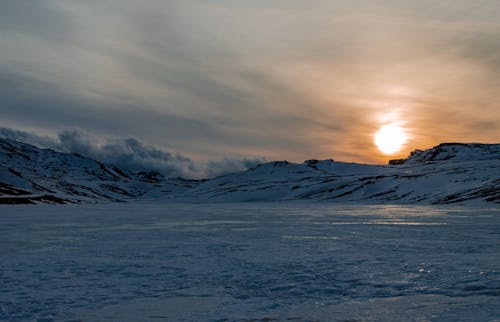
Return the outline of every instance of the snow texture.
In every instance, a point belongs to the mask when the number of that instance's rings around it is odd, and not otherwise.
[[[490,204],[487,208],[458,206],[344,206],[328,203],[289,203],[202,204],[198,205],[145,203],[49,206],[45,205],[0,206],[0,321],[121,321],[467,321],[497,321],[500,316],[500,208]]]

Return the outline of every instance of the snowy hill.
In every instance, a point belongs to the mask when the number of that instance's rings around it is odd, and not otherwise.
[[[178,202],[218,202],[308,200],[365,203],[418,203],[491,202],[500,203],[500,144],[473,144],[445,143],[425,151],[415,150],[407,159],[391,161],[389,165],[368,165],[338,162],[331,160],[309,160],[301,164],[280,161],[266,163],[245,171],[207,180],[168,179],[155,172],[132,172],[77,155],[39,149],[30,145],[0,138],[0,203],[22,203],[45,202],[57,203],[76,202],[103,202],[148,199],[166,200]]]
[[[167,194],[180,192],[191,187],[189,180],[179,179],[166,179],[156,172],[132,172],[120,169],[118,167],[87,158],[77,154],[66,154],[47,149],[40,149],[30,145],[6,139],[0,139],[0,203],[31,203],[38,201],[54,203],[122,201],[135,198],[158,197]]]

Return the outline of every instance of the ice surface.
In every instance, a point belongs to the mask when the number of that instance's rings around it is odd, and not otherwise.
[[[500,208],[425,206],[347,206],[327,204],[275,203],[205,204],[141,204],[120,205],[0,206],[0,321],[269,321],[366,321],[408,320],[421,321],[491,321],[500,319]]]

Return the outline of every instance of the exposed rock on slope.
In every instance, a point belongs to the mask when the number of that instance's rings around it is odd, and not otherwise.
[[[408,158],[400,160],[392,160],[389,164],[417,164],[435,161],[470,161],[491,160],[500,159],[500,144],[460,143],[443,143],[427,150],[416,150],[412,152]]]

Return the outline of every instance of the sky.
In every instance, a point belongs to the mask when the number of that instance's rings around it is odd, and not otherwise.
[[[166,1],[122,0],[2,0],[0,4],[0,126],[11,132],[51,139],[52,145],[61,143],[65,134],[76,133],[100,151],[111,144],[126,145],[134,140],[151,151],[161,151],[206,164],[230,164],[252,160],[287,160],[297,162],[314,158],[369,163],[385,163],[389,159],[407,156],[411,150],[429,148],[442,142],[500,142],[500,2],[496,0],[327,0],[170,0]],[[383,155],[374,144],[374,137],[379,127],[395,122],[405,129],[408,139],[400,151],[392,155]]]

